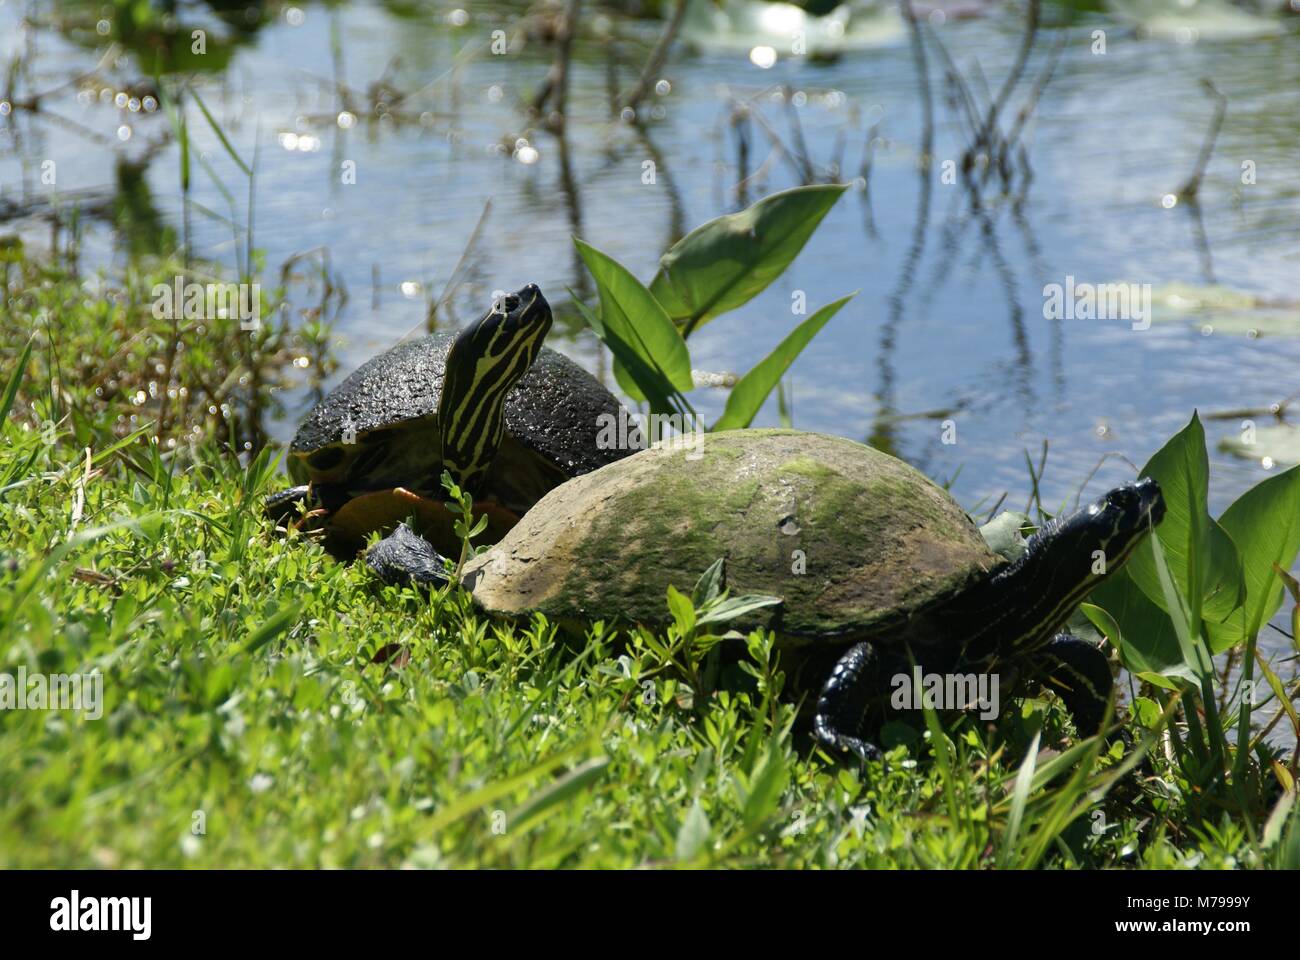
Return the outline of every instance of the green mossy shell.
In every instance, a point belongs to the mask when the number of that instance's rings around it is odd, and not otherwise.
[[[719,556],[726,559],[727,584],[733,594],[760,593],[783,597],[782,606],[738,627],[771,626],[792,642],[869,636],[884,623],[953,593],[1000,564],[966,514],[949,495],[905,462],[844,438],[787,430],[739,430],[706,435],[700,452],[670,447],[652,448],[564,484],[547,494],[504,540],[467,566],[466,582],[483,609],[512,617],[538,610],[557,622],[626,619],[657,626],[667,621],[666,589],[671,584],[688,596],[698,578]]]

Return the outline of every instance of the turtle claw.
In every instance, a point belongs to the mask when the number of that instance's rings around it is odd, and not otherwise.
[[[445,569],[445,560],[426,539],[413,532],[406,524],[402,523],[388,536],[371,547],[365,555],[365,563],[380,579],[389,584],[440,587],[446,585],[450,580]]]
[[[879,747],[872,743],[859,738],[843,735],[832,734],[829,739],[819,736],[819,741],[824,745],[842,753],[848,753],[857,758],[860,763],[864,765],[872,761],[877,761],[883,759],[883,754]]]
[[[879,747],[867,740],[839,732],[828,717],[824,715],[817,715],[813,722],[813,734],[818,744],[833,753],[854,755],[862,764],[882,759],[883,754]]]

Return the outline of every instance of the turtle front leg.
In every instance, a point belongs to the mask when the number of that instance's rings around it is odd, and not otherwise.
[[[400,585],[411,584],[439,587],[446,585],[450,579],[445,569],[446,559],[425,539],[414,532],[403,522],[387,537],[377,543],[366,552],[365,564],[382,580],[388,583]]]
[[[1110,664],[1104,652],[1092,643],[1070,634],[1062,633],[1055,636],[1042,651],[1048,661],[1049,671],[1043,685],[1059,695],[1070,713],[1081,736],[1092,736],[1100,731],[1113,684]]]
[[[858,737],[869,698],[878,690],[879,672],[879,659],[875,648],[867,641],[852,646],[836,664],[820,693],[813,722],[813,732],[819,743],[833,750],[852,753],[864,762],[880,758],[882,754],[878,746]]]
[[[264,497],[263,504],[264,513],[274,522],[278,524],[285,523],[309,509],[313,497],[310,485],[300,485]]]

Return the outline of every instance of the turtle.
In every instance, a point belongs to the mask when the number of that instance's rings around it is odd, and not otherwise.
[[[601,441],[601,426],[627,415],[618,400],[582,367],[542,343],[553,322],[550,307],[537,284],[496,299],[486,313],[459,333],[444,332],[399,344],[363,364],[325,397],[303,419],[289,447],[290,475],[309,482],[269,496],[264,507],[273,518],[286,522],[298,509],[307,508],[299,526],[323,530],[334,553],[355,553],[372,531],[386,532],[407,517],[417,517],[422,534],[451,550],[452,519],[438,501],[443,470],[476,500],[476,510],[489,518],[487,537],[498,540],[542,495],[566,480],[616,461],[631,450]]]
[[[666,590],[687,585],[720,558],[730,590],[779,598],[780,603],[752,611],[735,627],[771,629],[792,691],[803,691],[814,739],[827,748],[867,761],[882,755],[866,733],[921,703],[901,692],[912,681],[936,677],[959,688],[988,677],[1003,700],[1048,687],[1059,695],[1082,735],[1100,731],[1113,681],[1108,657],[1099,646],[1062,630],[1073,610],[1099,583],[1115,573],[1165,514],[1161,490],[1153,478],[1124,483],[1081,510],[1043,523],[1014,562],[994,553],[969,515],[939,486],[894,456],[848,439],[785,429],[747,429],[705,434],[697,451],[660,444],[561,485],[543,497],[505,538],[464,565],[460,582],[484,613],[516,619],[538,613],[561,625],[620,619],[657,628],[667,623]],[[440,585],[448,582],[447,562],[423,540],[402,529],[370,550],[365,561],[384,580]],[[935,704],[946,711],[972,705],[968,702]]]

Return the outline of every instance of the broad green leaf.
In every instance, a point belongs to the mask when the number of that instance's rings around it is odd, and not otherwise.
[[[723,414],[712,426],[712,431],[747,428],[773,389],[797,357],[810,341],[857,291],[820,309],[801,323],[765,358],[756,365],[737,382],[729,394]]]
[[[675,323],[683,327],[687,335],[713,318],[746,303],[773,282],[789,266],[847,185],[815,185],[792,188],[766,197],[745,210],[709,221],[683,237],[661,258],[660,267],[650,286],[650,291]]]
[[[660,371],[646,363],[634,349],[619,338],[609,336],[598,312],[591,309],[575,296],[573,302],[588,324],[614,356],[613,373],[621,388],[635,401],[649,403],[653,412],[676,412],[677,406],[673,401],[681,396]]]
[[[682,336],[654,297],[622,264],[576,237],[574,243],[597,284],[601,305],[599,323],[593,327],[615,355],[616,374],[623,389],[638,400],[670,395],[675,391],[685,392],[693,388],[689,353]]]
[[[725,562],[724,558],[718,558],[700,577],[693,592],[692,601],[695,608],[700,609],[717,598],[722,592],[724,588]]]
[[[1131,711],[1133,718],[1138,724],[1147,729],[1154,729],[1161,718],[1161,707],[1155,700],[1145,697],[1137,697],[1132,704]]]
[[[1157,533],[1151,533],[1151,548],[1163,597],[1178,641],[1182,657],[1196,675],[1198,681],[1205,690],[1207,681],[1213,678],[1213,668],[1202,638],[1202,632],[1197,629],[1201,624],[1195,623],[1184,594],[1179,591]]]
[[[670,584],[667,589],[667,601],[669,609],[679,630],[684,636],[689,634],[694,628],[696,624],[695,609],[690,599],[682,594]]]
[[[992,552],[1007,561],[1015,561],[1027,550],[1027,542],[1022,532],[1023,528],[1030,524],[1026,514],[1015,511],[1005,511],[979,528],[980,534]]]
[[[1222,624],[1207,623],[1213,651],[1217,653],[1254,636],[1281,606],[1284,590],[1283,582],[1276,574],[1274,565],[1289,571],[1300,551],[1300,467],[1294,467],[1254,486],[1233,503],[1220,518],[1221,525],[1235,543],[1242,561],[1246,592],[1245,603]]]
[[[1185,660],[1169,615],[1146,596],[1124,569],[1111,576],[1091,593],[1090,602],[1081,605],[1082,612],[1119,652],[1122,664],[1132,673],[1172,679],[1159,685],[1172,689],[1178,686],[1171,680],[1195,681],[1195,672]]]
[[[712,604],[699,618],[698,624],[705,624],[725,622],[739,618],[758,609],[777,605],[783,602],[783,598],[769,595],[755,594],[724,598]]]
[[[1208,514],[1208,462],[1203,427],[1195,413],[1186,427],[1167,442],[1141,470],[1140,475],[1158,480],[1167,510],[1159,529],[1160,540],[1176,589],[1187,602],[1191,621],[1202,619],[1218,623],[1224,621],[1244,601],[1245,589],[1240,558],[1232,539]],[[1155,538],[1137,547],[1125,568],[1149,599],[1171,614],[1162,591],[1151,545]],[[1198,570],[1196,591],[1190,581],[1190,569]]]

